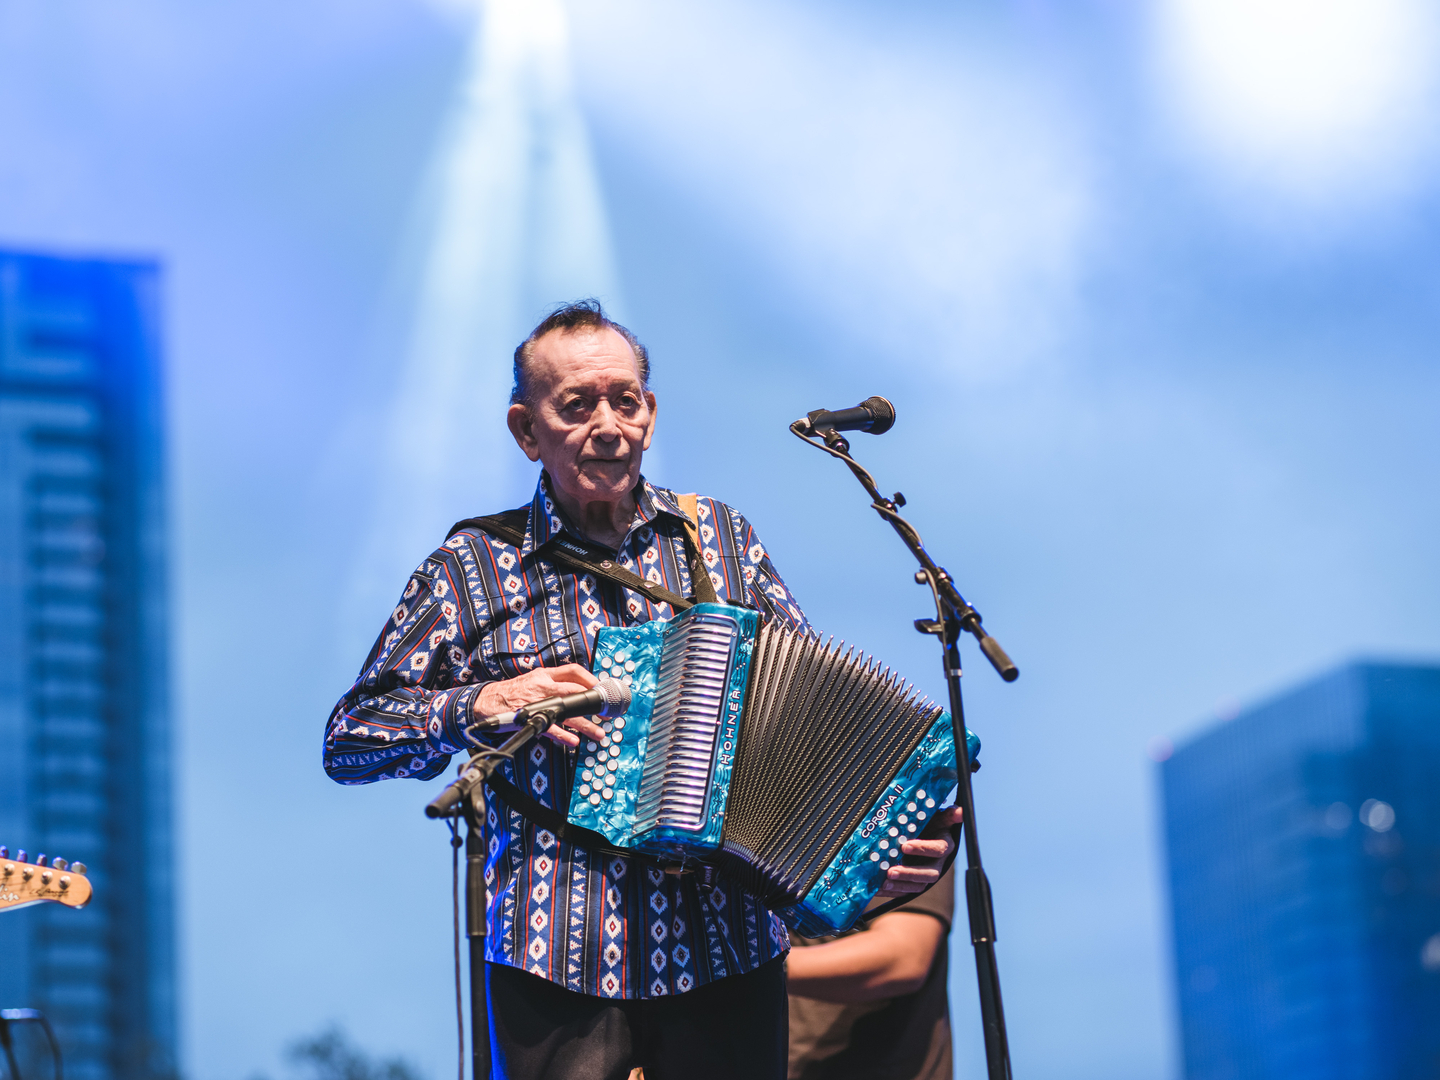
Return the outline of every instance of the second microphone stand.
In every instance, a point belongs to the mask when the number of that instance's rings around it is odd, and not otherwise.
[[[522,710],[515,716],[521,727],[499,748],[479,748],[461,769],[459,777],[445,788],[424,810],[432,818],[463,816],[467,829],[464,844],[466,867],[465,906],[469,964],[472,1080],[487,1080],[491,1074],[491,1059],[488,996],[485,975],[486,897],[484,870],[486,853],[483,835],[485,813],[484,782],[502,762],[511,759],[559,719],[559,709]]]
[[[990,886],[981,861],[971,780],[971,768],[962,703],[959,640],[966,631],[974,636],[987,659],[1006,682],[1013,682],[1020,673],[996,640],[984,630],[979,613],[965,601],[948,573],[930,557],[918,532],[897,512],[906,502],[898,491],[892,498],[882,494],[870,473],[851,457],[848,441],[834,428],[813,426],[808,418],[795,421],[790,430],[799,438],[844,462],[869,494],[874,510],[890,523],[920,565],[914,580],[931,588],[936,607],[936,620],[915,620],[916,630],[940,638],[949,698],[956,758],[959,772],[956,803],[962,809],[962,830],[967,866],[965,877],[968,922],[975,954],[988,1080],[1012,1080],[995,947],[996,934]]]

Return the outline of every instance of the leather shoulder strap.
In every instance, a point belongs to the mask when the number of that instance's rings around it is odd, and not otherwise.
[[[698,494],[693,494],[677,495],[677,502],[685,516],[683,524],[692,587],[697,603],[718,603],[718,595],[703,560],[698,532]]]
[[[543,554],[545,558],[617,583],[658,603],[669,603],[676,612],[692,607],[694,602],[669,589],[648,581],[617,563],[606,552],[583,544],[567,535],[562,534],[554,537],[543,546]],[[529,509],[521,508],[496,515],[466,519],[455,524],[447,536],[447,540],[463,529],[473,528],[501,539],[517,547],[523,544]]]
[[[529,513],[529,507],[523,507],[506,511],[499,514],[465,519],[454,524],[447,534],[447,540],[464,529],[473,528],[497,537],[517,547],[523,544]]]

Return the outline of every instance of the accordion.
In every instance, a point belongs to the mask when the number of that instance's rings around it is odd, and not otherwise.
[[[568,814],[569,821],[602,834],[615,847],[716,867],[764,900],[793,930],[811,937],[837,933],[853,927],[901,855],[899,844],[920,834],[954,790],[958,775],[950,715],[868,656],[782,625],[762,625],[756,610],[702,602],[670,620],[599,630],[592,670],[627,683],[633,696],[625,714],[604,721],[605,739],[581,746]],[[966,732],[971,760],[980,741]]]

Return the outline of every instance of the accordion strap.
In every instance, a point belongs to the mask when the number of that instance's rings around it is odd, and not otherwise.
[[[679,496],[680,505],[689,516],[684,522],[684,540],[695,599],[689,599],[660,585],[648,581],[617,563],[604,549],[584,543],[566,534],[556,534],[540,549],[545,558],[617,583],[623,587],[640,593],[656,603],[668,603],[677,612],[687,609],[697,602],[718,602],[717,593],[701,558],[695,519],[698,499],[695,495]],[[463,529],[474,528],[503,540],[518,548],[523,544],[529,512],[528,506],[497,514],[465,519],[452,526],[447,535],[447,540]]]
[[[687,494],[677,496],[677,502],[685,515],[683,527],[692,586],[697,603],[717,603],[719,598],[701,555],[701,546],[698,534],[698,494]]]

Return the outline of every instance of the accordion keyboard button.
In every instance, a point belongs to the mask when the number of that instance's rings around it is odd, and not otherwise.
[[[590,794],[591,789],[589,784],[582,784],[580,787],[579,792],[582,797]]]
[[[612,798],[614,793],[612,788],[607,787],[602,790],[602,795],[604,799],[608,800]]]
[[[601,801],[601,796],[597,793],[592,793],[589,797],[589,801],[592,806],[598,806]]]

